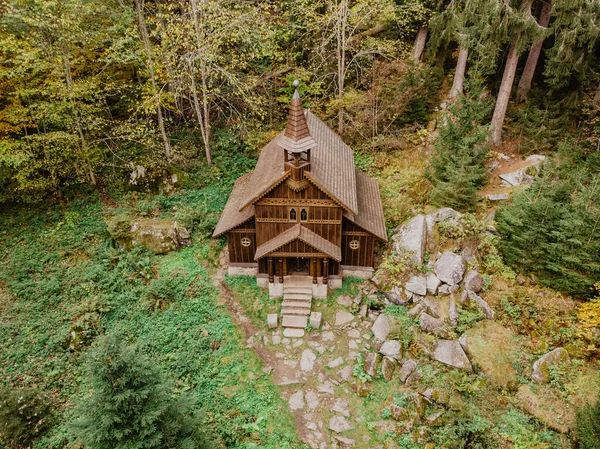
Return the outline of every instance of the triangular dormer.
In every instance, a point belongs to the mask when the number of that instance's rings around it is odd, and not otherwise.
[[[286,182],[291,189],[298,191],[305,189],[309,183],[305,176],[305,172],[310,172],[311,168],[311,149],[315,148],[317,144],[310,134],[308,125],[298,90],[298,82],[297,79],[294,83],[295,90],[290,107],[287,126],[283,134],[279,137],[278,144],[283,149],[284,171],[291,173]]]

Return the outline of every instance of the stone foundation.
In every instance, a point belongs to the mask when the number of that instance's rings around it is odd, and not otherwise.
[[[346,266],[342,266],[342,277],[354,277],[364,279],[372,279],[374,272],[373,268],[369,267],[360,267]]]
[[[269,296],[272,298],[281,298],[283,295],[283,284],[278,282],[277,278],[276,277],[275,282],[271,283],[268,283],[269,292]]]
[[[228,276],[257,276],[258,272],[258,265],[254,266],[228,266]]]

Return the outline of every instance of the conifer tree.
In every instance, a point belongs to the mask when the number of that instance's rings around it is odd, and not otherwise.
[[[586,297],[600,277],[600,211],[597,206],[600,202],[600,156],[596,152],[574,144],[564,143],[560,146],[562,164],[554,166],[548,164],[531,188],[516,194],[513,199],[513,203],[498,210],[496,217],[498,231],[502,234],[501,248],[508,263],[524,271],[536,274],[542,284],[576,296]]]
[[[553,89],[560,89],[568,85],[574,77],[578,84],[592,76],[593,64],[600,36],[600,25],[598,21],[600,14],[600,3],[596,0],[564,0],[556,3],[553,12],[553,22],[552,27],[555,38],[554,46],[548,51],[544,74],[546,83]]]
[[[444,126],[440,130],[440,134],[435,146],[435,152],[431,160],[431,168],[428,173],[428,177],[434,185],[430,200],[435,204],[441,206],[446,206],[461,210],[470,210],[475,206],[477,199],[477,190],[485,183],[486,172],[483,162],[487,152],[486,137],[486,129],[481,123],[486,117],[490,109],[490,103],[483,96],[483,90],[481,86],[473,83],[469,97],[461,96],[456,104],[449,107],[451,114]]]
[[[80,441],[89,449],[144,449],[149,448],[172,449],[212,449],[213,447],[200,432],[200,422],[192,417],[190,400],[186,397],[173,398],[160,370],[135,347],[124,345],[116,334],[103,338],[91,356],[90,363],[91,376],[89,382],[91,394],[79,403],[75,412],[76,420],[70,425]]]

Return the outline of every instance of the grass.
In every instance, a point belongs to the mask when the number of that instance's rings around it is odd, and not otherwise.
[[[187,210],[186,216],[195,232],[192,247],[164,256],[157,256],[139,249],[127,253],[113,246],[102,217],[108,210],[95,198],[41,211],[12,210],[0,216],[0,382],[5,385],[40,388],[52,399],[51,429],[33,445],[37,448],[64,448],[74,443],[74,438],[66,428],[72,416],[72,406],[85,391],[87,373],[86,354],[98,334],[120,331],[128,341],[141,343],[145,353],[158,363],[179,391],[190,391],[195,397],[209,425],[223,445],[234,448],[300,448],[289,413],[253,351],[245,348],[244,340],[223,306],[218,305],[218,293],[208,276],[220,246],[207,240],[203,231],[212,217],[202,212],[217,211],[222,203],[220,190],[210,188],[200,191],[186,191],[168,198],[148,197],[141,207],[152,214],[166,216]],[[74,352],[62,347],[75,323],[85,323],[86,340]],[[130,197],[124,210],[135,215],[140,201]],[[200,198],[204,205],[197,206]]]

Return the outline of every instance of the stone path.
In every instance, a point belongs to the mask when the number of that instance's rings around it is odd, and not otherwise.
[[[343,297],[337,304],[329,306],[331,319],[323,321],[321,329],[312,331],[299,338],[285,337],[281,328],[273,329],[258,329],[253,326],[240,305],[235,302],[234,297],[224,279],[226,256],[221,258],[221,266],[213,277],[213,282],[219,289],[219,298],[228,308],[234,321],[244,332],[247,339],[247,347],[252,348],[264,363],[263,371],[271,375],[274,383],[279,386],[293,416],[299,437],[312,449],[354,448],[369,447],[369,431],[363,416],[353,410],[352,401],[358,397],[352,390],[353,368],[359,353],[371,349],[371,328],[375,317],[367,318],[359,314],[355,315],[349,312],[350,303]],[[313,309],[319,310],[324,308],[323,301],[313,301]],[[355,429],[354,435],[361,435],[360,441],[347,435]]]

